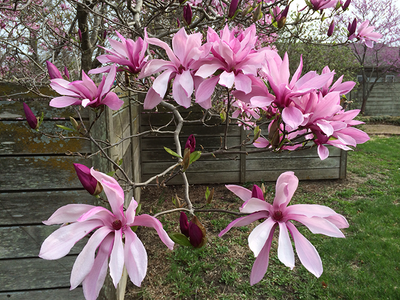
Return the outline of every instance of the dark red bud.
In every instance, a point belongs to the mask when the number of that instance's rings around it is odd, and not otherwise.
[[[343,11],[345,11],[349,6],[351,2],[351,0],[347,0],[343,6],[342,7]]]
[[[357,19],[355,18],[352,23],[349,23],[348,28],[349,33],[348,34],[349,37],[355,33],[357,25]]]
[[[60,72],[56,66],[52,63],[50,61],[46,61],[46,63],[50,79],[61,78],[63,78]]]
[[[182,233],[183,234],[188,237],[189,237],[189,224],[188,219],[185,213],[183,212],[181,212],[180,215],[180,220],[179,218],[180,224],[180,229]]]
[[[190,25],[192,21],[192,10],[189,4],[188,4],[183,7],[183,16],[187,24]]]
[[[188,138],[185,145],[185,150],[187,147],[190,151],[190,153],[194,152],[195,150],[196,145],[196,141],[194,136],[192,133]]]
[[[231,18],[233,17],[237,9],[239,2],[239,0],[232,0],[229,7],[228,17]]]
[[[26,103],[23,103],[23,107],[26,118],[29,126],[33,129],[37,129],[38,125],[38,121],[36,117],[33,113],[32,111]]]
[[[334,29],[335,25],[333,19],[328,29],[327,35],[328,37],[332,36]]]
[[[204,227],[200,222],[196,216],[193,216],[193,217],[189,224],[189,239],[191,244],[196,248],[200,248],[205,245],[206,241],[207,241],[206,236],[206,231]]]
[[[102,188],[101,186],[95,178],[91,175],[90,170],[91,169],[86,166],[81,164],[74,163],[73,165],[74,165],[78,178],[82,184],[85,189],[92,195],[97,195],[102,192]]]
[[[263,200],[264,200],[263,192],[262,192],[261,188],[256,185],[253,185],[252,194],[252,198],[257,198]]]

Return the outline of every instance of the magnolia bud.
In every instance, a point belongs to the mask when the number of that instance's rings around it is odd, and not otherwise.
[[[189,231],[190,243],[196,248],[200,248],[205,245],[206,241],[207,241],[206,236],[206,231],[204,227],[200,222],[196,216],[193,216],[193,217],[189,224]]]
[[[231,18],[234,16],[238,6],[239,2],[239,0],[232,0],[229,7],[228,17]]]
[[[252,194],[251,198],[255,198],[259,199],[264,200],[264,197],[262,189],[256,185],[253,185]]]
[[[184,19],[188,25],[190,25],[192,21],[192,10],[189,4],[187,4],[187,5],[183,7],[183,15]]]
[[[191,134],[188,138],[185,145],[185,149],[189,149],[191,153],[195,151],[196,143],[196,142],[195,138],[193,134]]]
[[[33,129],[37,129],[38,125],[38,121],[36,117],[33,113],[32,111],[26,103],[23,103],[23,107],[26,118],[29,126]]]
[[[182,233],[183,234],[187,237],[189,237],[189,224],[188,219],[185,213],[183,212],[181,212],[180,215],[180,220],[179,218],[180,224],[180,229]]]
[[[61,78],[63,78],[60,72],[56,66],[49,61],[46,61],[46,63],[50,79]]]
[[[92,195],[97,195],[101,193],[103,189],[100,183],[91,175],[90,170],[91,169],[86,166],[81,164],[74,163],[73,165],[74,165],[78,178],[85,189]]]
[[[70,80],[70,76],[67,68],[65,65],[64,70],[64,74],[67,79]]]
[[[349,31],[348,35],[349,39],[352,39],[354,34],[356,30],[357,24],[357,19],[355,18],[352,23],[349,23],[348,26],[348,31]]]
[[[342,7],[343,11],[345,11],[349,6],[351,2],[351,0],[347,0]]]
[[[327,34],[328,37],[331,37],[333,33],[335,25],[333,19],[329,27]]]

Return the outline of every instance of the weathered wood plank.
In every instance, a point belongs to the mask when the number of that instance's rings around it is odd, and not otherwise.
[[[296,176],[301,180],[312,180],[333,179],[339,179],[339,168],[334,168],[330,169],[326,168],[324,169],[316,169],[298,170],[294,170]],[[255,171],[251,172],[247,172],[246,176],[246,180],[250,182],[261,181],[276,181],[279,176],[283,173],[290,170],[280,169],[275,170]]]
[[[76,117],[78,116],[73,107],[62,108],[58,108],[50,107],[49,103],[51,99],[25,99],[23,100],[13,100],[9,101],[3,100],[0,101],[0,105],[1,109],[0,114],[0,119],[5,120],[14,120],[18,119],[25,118],[23,107],[23,102],[25,102],[31,109],[33,113],[37,116],[41,116],[42,112],[44,113],[44,119],[47,120],[53,119],[54,120],[62,118],[69,120],[70,116]],[[83,119],[87,120],[89,114],[88,110],[76,105],[76,108],[78,108]]]
[[[174,151],[174,141],[172,138],[162,137],[146,137],[141,140],[142,149],[151,150],[164,149],[163,146],[170,148]],[[216,150],[222,147],[223,140],[222,137],[206,136],[196,136],[196,149],[200,150],[202,146],[209,151]],[[228,147],[240,145],[240,136],[236,137],[228,137]],[[184,147],[186,142],[187,138],[181,137],[180,140],[182,148]]]
[[[31,129],[25,121],[0,121],[0,154],[12,154],[16,155],[23,154],[63,154],[67,151],[85,153],[90,153],[91,149],[90,142],[80,139],[66,139],[62,140],[58,138],[50,138],[39,133]],[[62,122],[46,121],[41,124],[41,130],[46,133],[56,135],[61,132],[64,136],[72,136],[74,135],[55,126],[56,124],[71,127],[70,121],[64,121]]]
[[[225,131],[225,126],[222,125],[210,127],[205,126],[201,124],[185,124],[181,131],[181,136],[187,138],[190,134],[194,134],[196,136],[194,137],[207,135],[216,136],[223,136]],[[228,127],[228,136],[240,136],[240,127],[234,124]],[[173,124],[161,129],[164,131],[175,131],[175,127]],[[141,125],[141,132],[146,131],[151,129],[151,127],[147,125]]]
[[[201,159],[190,165],[186,172],[188,173],[199,172],[210,172],[210,173],[214,172],[227,171],[238,172],[240,168],[240,161],[238,160],[208,161],[201,161]],[[156,163],[148,163],[142,166],[142,170],[143,174],[155,174],[162,171],[172,164],[159,163],[155,162]]]
[[[42,189],[73,188],[80,189],[82,186],[76,175],[73,163],[79,163],[90,166],[90,160],[77,157],[55,156],[42,156],[22,157],[0,157],[0,169],[4,171],[0,177],[0,191],[9,191],[14,190],[19,191],[29,189]]]
[[[52,213],[60,207],[69,204],[81,203],[94,205],[96,198],[91,195],[85,190],[70,191],[58,191],[36,192],[3,193],[0,193],[0,225],[6,225],[41,224],[42,221],[48,219]]]
[[[69,287],[70,271],[77,256],[73,255],[64,257],[58,260],[45,260],[38,258],[30,258],[16,259],[2,260],[0,266],[0,292],[39,289]]]
[[[0,259],[9,259],[27,257],[37,257],[40,251],[41,244],[48,236],[60,227],[60,225],[54,225],[50,226],[42,225],[38,225],[34,226],[22,226],[4,227],[0,227]],[[86,237],[75,245],[71,250],[70,254],[79,254],[87,241]]]
[[[84,300],[83,292],[81,286],[71,291],[67,288],[56,289],[40,290],[27,291],[17,292],[8,292],[0,293],[0,300],[47,300],[45,299],[54,300]]]
[[[278,158],[255,160],[248,160],[246,163],[246,169],[248,172],[262,170],[272,170],[278,167],[279,169],[284,170],[304,170],[308,169],[331,168],[340,168],[340,157],[335,158],[329,157],[323,161],[319,158],[308,158],[294,159]]]
[[[240,179],[239,172],[198,172],[194,173],[187,173],[188,181],[189,179],[190,184],[208,184],[231,183],[239,183]],[[170,185],[179,185],[183,184],[182,176],[178,175],[171,180],[166,184]],[[142,175],[143,181],[148,179],[154,175],[147,174],[149,175]],[[160,177],[158,182],[161,182],[169,176],[165,177]]]

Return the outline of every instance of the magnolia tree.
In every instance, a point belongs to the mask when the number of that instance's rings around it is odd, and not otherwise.
[[[98,296],[109,267],[111,277],[115,286],[120,282],[125,267],[132,282],[139,287],[146,274],[147,264],[146,250],[135,232],[137,226],[153,227],[163,243],[172,250],[175,243],[192,247],[203,247],[206,243],[206,231],[195,213],[208,210],[194,207],[189,196],[189,183],[185,171],[202,156],[238,153],[241,145],[254,145],[257,149],[252,152],[271,151],[277,152],[294,151],[315,147],[322,161],[329,156],[328,145],[346,150],[368,140],[367,134],[355,128],[361,122],[354,120],[360,110],[345,111],[340,104],[342,96],[354,88],[355,82],[343,82],[341,77],[334,82],[334,72],[327,67],[302,74],[303,63],[301,59],[294,74],[290,75],[288,54],[281,57],[273,43],[279,31],[291,26],[285,23],[289,8],[289,1],[240,2],[235,0],[228,4],[216,1],[161,2],[127,2],[129,7],[107,4],[111,15],[117,15],[114,25],[118,23],[124,31],[117,31],[97,48],[103,53],[97,59],[101,66],[87,71],[82,59],[82,79],[72,81],[66,71],[62,73],[52,62],[47,62],[50,85],[59,95],[50,101],[50,106],[60,108],[74,106],[79,120],[71,119],[78,137],[92,141],[119,172],[119,181],[101,171],[75,163],[76,174],[90,194],[97,195],[103,191],[111,209],[83,204],[72,204],[59,208],[44,224],[63,224],[43,242],[39,256],[45,259],[58,259],[68,254],[75,243],[90,233],[90,238],[76,260],[71,273],[71,289],[82,283],[85,299],[94,299]],[[346,219],[331,209],[322,205],[289,204],[299,182],[294,172],[285,172],[278,177],[273,204],[266,202],[263,189],[255,185],[251,191],[237,185],[227,185],[228,189],[244,201],[237,214],[242,215],[219,234],[229,236],[228,231],[233,227],[244,226],[259,220],[264,220],[249,234],[249,246],[256,258],[250,277],[252,286],[262,279],[267,271],[271,244],[275,229],[279,228],[278,259],[292,269],[295,261],[290,236],[294,239],[297,254],[304,267],[318,278],[322,273],[322,262],[315,248],[296,228],[291,220],[304,224],[313,232],[335,237],[345,237],[340,229],[348,227]],[[105,109],[118,110],[124,102],[112,91],[115,82],[121,89],[144,94],[143,101],[131,98],[147,110],[161,106],[174,114],[174,149],[166,149],[177,161],[163,172],[144,182],[133,182],[120,165],[108,158],[106,149],[118,145],[94,139],[92,129]],[[174,168],[183,180],[185,205],[153,215],[139,214],[138,204],[133,198],[125,208],[123,199],[129,190],[156,182]],[[195,137],[191,135],[183,148],[178,140],[184,125],[195,122],[202,124],[215,115],[220,116],[225,130],[220,149],[212,152],[195,151]],[[310,0],[297,11],[299,22],[341,14],[351,3],[334,0]],[[347,31],[348,41],[355,40],[370,44],[380,37],[365,22]],[[228,126],[240,125],[249,130],[249,138],[236,146],[227,146]],[[157,217],[163,214],[180,212],[179,222],[182,233],[167,233]],[[94,9],[102,9],[105,3],[71,2],[87,14],[92,13],[110,22],[110,17]],[[198,120],[184,120],[178,107],[188,108],[199,105],[205,114]],[[79,106],[96,113],[97,118],[88,126],[81,122]],[[29,126],[39,131],[40,120],[24,105]],[[89,29],[79,26],[82,44]],[[149,131],[161,134],[167,132],[166,125]],[[128,80],[119,81],[117,73],[123,73]],[[268,124],[268,130],[261,131],[259,124]],[[104,73],[96,85],[94,80],[100,73]],[[132,136],[149,134],[145,131]],[[141,36],[129,38],[134,33]],[[124,182],[125,192],[120,183]]]

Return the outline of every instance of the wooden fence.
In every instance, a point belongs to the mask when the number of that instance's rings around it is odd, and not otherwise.
[[[276,153],[266,152],[248,155],[244,154],[234,154],[202,157],[187,169],[187,175],[190,183],[197,184],[230,183],[239,183],[259,181],[275,181],[282,172],[293,170],[300,180],[333,179],[341,179],[346,177],[346,163],[347,159],[346,152],[334,147],[329,147],[330,153],[329,157],[323,161],[319,159],[316,148],[291,152]],[[164,150],[164,146],[174,150],[172,134],[153,134],[153,135],[141,137],[141,149],[140,160],[142,179],[145,180],[160,173],[173,163],[175,159]],[[220,121],[212,118],[207,125],[189,123],[183,127],[180,141],[183,149],[187,138],[191,134],[195,135],[197,143],[196,151],[201,149],[204,153],[221,149],[225,126],[212,126]],[[166,112],[151,113],[146,111],[141,113],[141,130],[146,130],[163,125],[173,118],[173,114]],[[246,131],[235,124],[230,124],[228,134],[228,147],[239,145],[251,131]],[[202,113],[183,111],[182,116],[188,120],[194,120],[201,117]],[[169,184],[182,184],[181,176],[177,176],[168,181]],[[243,146],[236,150],[251,151],[257,149],[252,146]],[[169,174],[163,178],[159,178],[159,182],[169,178]],[[173,130],[172,125],[163,130]]]

